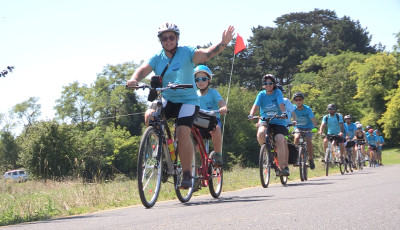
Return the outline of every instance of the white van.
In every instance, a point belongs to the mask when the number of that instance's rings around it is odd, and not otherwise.
[[[6,180],[10,180],[19,182],[23,182],[28,180],[29,178],[29,176],[25,169],[18,169],[20,170],[15,170],[7,171],[4,175],[4,179]]]

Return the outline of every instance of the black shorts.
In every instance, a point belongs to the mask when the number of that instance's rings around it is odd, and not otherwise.
[[[199,106],[193,105],[192,104],[174,103],[167,101],[166,105],[164,107],[164,112],[167,119],[173,118],[177,119],[177,123],[176,121],[177,126],[181,126],[182,125],[187,126],[191,128],[196,117],[199,111]]]
[[[283,134],[281,135],[287,136],[288,134],[288,130],[286,126],[274,124],[270,124],[270,128],[271,128],[274,134],[274,136],[278,134]]]

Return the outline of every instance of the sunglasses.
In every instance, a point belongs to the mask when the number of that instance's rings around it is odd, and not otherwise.
[[[333,108],[328,108],[328,110],[336,110]]]
[[[271,82],[263,82],[263,85],[273,85],[275,83]]]
[[[160,39],[164,42],[168,41],[166,40],[175,41],[176,37],[174,35],[170,35],[168,36],[164,36]]]
[[[304,99],[295,99],[294,101],[298,102],[296,101],[302,101]]]
[[[195,82],[204,82],[209,80],[209,77],[198,77],[200,78],[195,78]]]

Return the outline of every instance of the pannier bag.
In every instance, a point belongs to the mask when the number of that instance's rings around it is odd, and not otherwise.
[[[202,129],[203,129],[208,132],[214,130],[216,126],[217,122],[217,121],[216,117],[202,112],[200,111],[194,121],[194,124],[197,128]]]
[[[289,155],[288,164],[294,164],[296,163],[298,159],[297,160],[298,156],[298,150],[294,144],[288,143]]]

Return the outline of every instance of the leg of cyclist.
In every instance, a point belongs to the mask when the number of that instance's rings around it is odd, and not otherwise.
[[[220,125],[220,122],[219,122],[214,131],[210,132],[211,135],[214,148],[214,158],[215,162],[214,163],[221,166],[223,165],[222,150],[222,137]]]
[[[311,169],[313,170],[315,167],[315,165],[313,157],[314,157],[313,154],[313,146],[312,139],[312,135],[310,132],[310,135],[306,134],[306,138],[307,148],[308,156],[309,160],[310,168]]]
[[[262,123],[259,123],[258,126],[257,136],[257,140],[260,146],[265,143],[265,136],[266,128],[263,124],[262,126]]]
[[[323,141],[323,145],[324,153],[326,153],[326,148],[327,150],[328,146],[329,141],[327,137],[325,137]],[[325,161],[325,157],[327,156],[324,156],[323,161]],[[331,156],[334,157],[336,156]]]
[[[191,128],[199,110],[199,106],[188,104],[173,103],[167,102],[164,110],[166,118],[177,118],[176,123],[176,135],[178,142],[178,152],[181,162],[183,173],[183,177],[181,182],[181,186],[186,189],[192,186],[192,169],[193,147],[193,143],[191,137]]]
[[[284,176],[289,176],[290,174],[288,166],[288,162],[289,152],[287,144],[287,141],[285,137],[288,133],[286,126],[275,124],[271,124],[271,128],[273,129],[275,136],[275,142],[277,150],[278,158],[278,162],[280,166],[283,171]]]
[[[339,142],[340,152],[340,158],[343,164],[344,161],[344,159],[345,153],[344,155],[345,147],[343,141],[341,141]]]

